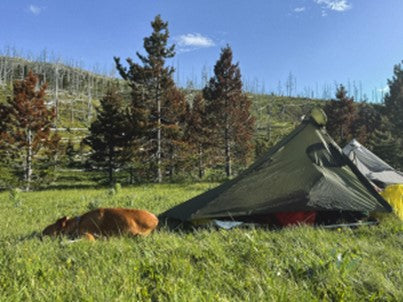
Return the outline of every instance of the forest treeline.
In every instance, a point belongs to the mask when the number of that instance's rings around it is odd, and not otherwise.
[[[382,104],[371,104],[364,102],[356,102],[343,85],[339,85],[334,99],[327,101],[259,95],[245,94],[239,64],[234,62],[232,48],[228,45],[222,49],[214,66],[213,74],[202,89],[181,89],[173,79],[175,69],[166,62],[175,56],[175,45],[169,45],[168,23],[157,16],[151,23],[152,31],[150,36],[144,38],[143,50],[124,62],[118,57],[114,58],[116,68],[122,79],[118,80],[83,71],[77,68],[48,63],[16,61],[22,64],[9,66],[4,57],[0,57],[0,140],[0,187],[21,187],[27,190],[54,182],[61,171],[71,169],[103,171],[105,181],[111,183],[122,180],[130,183],[176,181],[183,179],[203,179],[214,174],[228,178],[238,173],[264,152],[297,124],[301,115],[307,113],[314,106],[322,106],[328,115],[328,131],[341,147],[354,137],[394,167],[403,169],[403,124],[403,78],[402,63],[395,65],[392,78],[388,82],[390,91],[386,95]]]

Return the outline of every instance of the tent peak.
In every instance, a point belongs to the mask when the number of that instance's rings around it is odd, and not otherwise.
[[[361,147],[362,146],[354,137],[350,142],[349,144],[355,147]]]
[[[314,107],[311,111],[310,116],[313,121],[317,124],[321,126],[325,126],[327,122],[327,116],[324,111],[324,110],[318,107]]]

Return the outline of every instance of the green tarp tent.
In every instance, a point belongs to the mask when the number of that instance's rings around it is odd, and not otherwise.
[[[161,214],[159,218],[167,218],[181,221],[194,222],[212,219],[237,220],[262,216],[280,212],[307,212],[311,211],[320,212],[338,212],[342,211],[357,212],[391,211],[390,206],[374,189],[368,181],[358,170],[327,133],[324,126],[326,118],[320,109],[314,109],[309,118],[305,118],[300,125],[280,142],[268,151],[265,155],[237,177],[217,187],[191,199]]]

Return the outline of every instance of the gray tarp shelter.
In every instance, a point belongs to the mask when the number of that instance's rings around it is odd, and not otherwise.
[[[384,188],[388,185],[395,184],[403,184],[403,173],[396,170],[381,159],[358,142],[358,141],[354,139],[344,147],[343,151],[356,166],[357,166],[358,170],[379,187]]]
[[[358,212],[391,211],[389,204],[379,195],[368,181],[342,151],[325,130],[326,115],[319,109],[314,109],[323,116],[314,118],[312,112],[310,117],[304,119],[301,124],[263,156],[237,177],[224,183],[217,187],[176,206],[161,214],[159,218],[177,220],[185,222],[195,222],[213,219],[237,220],[241,217],[249,217],[267,215],[271,213],[305,211],[345,211]]]

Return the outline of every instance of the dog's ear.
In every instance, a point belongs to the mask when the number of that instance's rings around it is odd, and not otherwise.
[[[69,218],[65,216],[61,218],[57,221],[57,224],[59,228],[64,228],[66,225],[66,223],[68,219]]]

